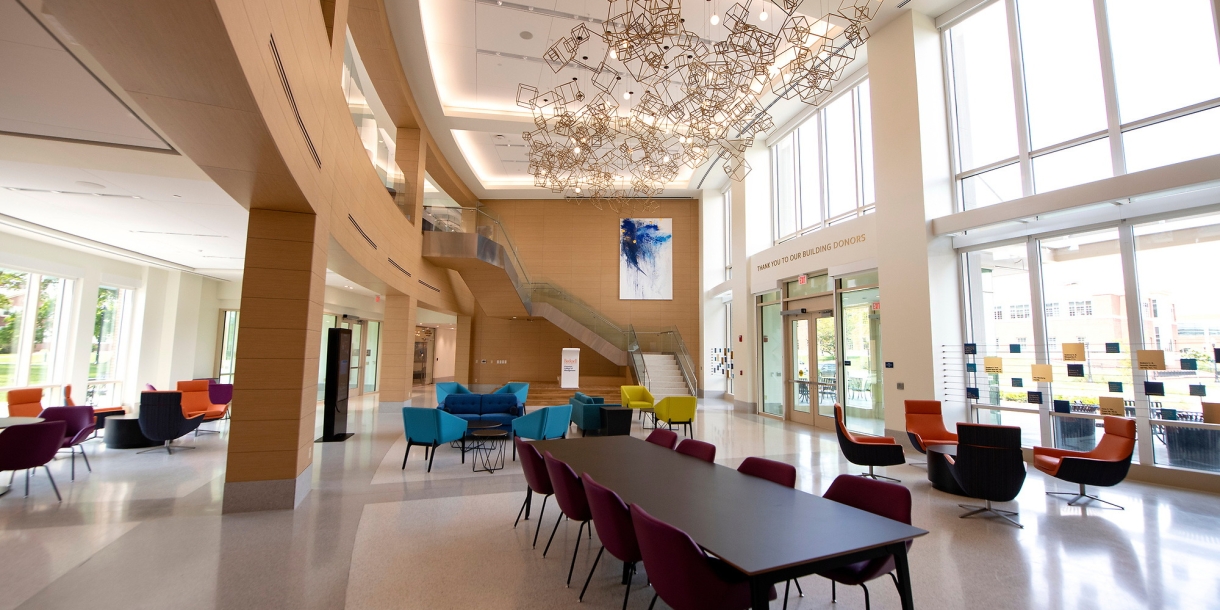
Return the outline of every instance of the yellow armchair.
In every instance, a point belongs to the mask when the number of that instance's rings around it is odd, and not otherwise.
[[[697,399],[692,396],[672,396],[661,399],[655,406],[655,420],[664,422],[671,428],[675,425],[687,426],[687,437],[692,436],[692,429],[693,421],[697,407]]]
[[[620,390],[621,394],[621,406],[636,409],[652,409],[656,400],[644,386],[621,386]]]

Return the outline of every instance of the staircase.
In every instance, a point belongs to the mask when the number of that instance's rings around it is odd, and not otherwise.
[[[515,245],[499,219],[483,210],[475,208],[432,208],[425,206],[425,219],[444,216],[448,221],[426,223],[422,256],[439,266],[457,271],[484,312],[489,316],[503,318],[535,317],[547,320],[618,366],[630,366],[635,376],[656,398],[692,395],[697,385],[693,363],[676,327],[653,330],[637,330],[633,327],[623,328],[560,287],[544,282],[532,281],[522,264]]]
[[[643,357],[648,374],[648,390],[657,401],[669,396],[691,396],[690,392],[677,358],[674,354],[662,353],[644,353]]]

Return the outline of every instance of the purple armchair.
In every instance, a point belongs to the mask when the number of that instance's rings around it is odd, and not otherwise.
[[[84,459],[87,468],[90,473],[91,468],[82,444],[85,440],[91,436],[95,428],[93,407],[85,406],[49,407],[43,410],[39,417],[46,421],[61,421],[65,423],[66,427],[61,448],[68,448],[71,452],[71,477],[74,481],[75,469],[75,455],[78,447]]]
[[[758,457],[748,457],[738,466],[738,471],[746,475],[764,479],[789,488],[795,488],[797,473],[795,467],[785,463]],[[800,596],[805,597],[799,581],[789,580],[785,585],[784,606],[786,610],[790,583],[795,582]]]
[[[626,586],[622,609],[626,609],[630,594],[631,582],[636,570],[637,563],[642,559],[631,518],[630,510],[617,493],[597,483],[585,472],[581,477],[593,520],[603,545],[599,551],[577,601],[582,601],[603,552],[609,549],[611,555],[624,562],[623,582]]]
[[[909,490],[903,485],[849,475],[839,475],[822,497],[906,524],[911,524],[912,497]],[[836,601],[837,595],[835,584],[858,585],[864,590],[866,610],[871,608],[868,589],[864,583],[889,573],[897,588],[898,584],[892,573],[896,566],[892,555],[863,561],[820,573],[819,575],[832,580],[832,601]],[[911,543],[907,542],[908,549]]]
[[[0,471],[6,470],[13,471],[26,470],[25,495],[29,496],[29,470],[42,465],[59,501],[62,499],[50,471],[46,466],[54,457],[63,444],[66,426],[63,421],[49,421],[41,423],[11,426],[0,431]]]
[[[545,557],[560,523],[565,515],[571,520],[580,522],[575,546],[567,580],[569,586],[580,544],[580,537],[584,532],[584,528],[588,525],[591,540],[592,528],[590,522],[592,518],[582,481],[568,464],[560,461],[547,452],[544,456],[548,474],[554,489],[556,499],[562,512],[556,523],[543,555]]]
[[[635,503],[630,508],[633,525],[647,574],[656,593],[653,603],[658,596],[675,610],[743,610],[751,607],[750,585],[746,577],[720,560],[706,556],[694,540],[684,532],[651,516]],[[776,599],[776,592],[772,586],[769,599]]]

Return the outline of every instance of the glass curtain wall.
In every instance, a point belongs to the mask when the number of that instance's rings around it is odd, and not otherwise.
[[[1220,369],[1220,289],[1199,275],[1220,253],[1220,213],[1180,214],[1124,221],[1110,227],[1033,237],[1014,243],[980,247],[963,253],[969,341],[965,353],[966,398],[977,421],[1021,426],[1023,443],[1088,451],[1103,435],[1101,418],[1111,414],[1136,418],[1140,434],[1135,462],[1220,472]]]
[[[1220,153],[1220,138],[1192,138],[1192,134],[1220,132],[1220,56],[1217,51],[1216,17],[1210,0],[1166,0],[1152,4],[1138,0],[999,0],[943,30],[950,92],[954,154],[959,209],[967,210],[1119,175]],[[1149,44],[1150,31],[1173,31],[1173,44]]]
[[[846,423],[849,429],[876,435],[884,435],[884,410],[882,396],[880,309],[879,287],[840,292],[840,299],[843,351],[842,359],[844,378],[843,401]],[[824,334],[833,344],[833,329]],[[822,344],[824,335],[819,327],[818,341]],[[821,413],[833,417],[833,411]]]
[[[795,129],[781,138],[771,147],[773,171],[774,240],[779,242],[871,211],[875,202],[873,174],[870,89],[866,80],[836,98],[813,114]]]
[[[381,322],[376,321],[370,321],[366,322],[367,332],[365,350],[364,379],[364,393],[374,392],[378,390],[379,369],[378,364]]]

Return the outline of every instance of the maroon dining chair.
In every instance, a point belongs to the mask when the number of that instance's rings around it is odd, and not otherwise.
[[[679,453],[698,458],[707,462],[714,462],[716,452],[716,448],[713,444],[693,439],[685,439],[674,449]]]
[[[675,610],[743,610],[751,607],[751,592],[748,578],[719,559],[708,557],[688,534],[673,526],[653,517],[636,504],[632,504],[629,510],[645,569],[655,592],[652,604],[659,597]],[[769,599],[775,600],[776,589],[771,586]]]
[[[553,457],[550,452],[545,452],[544,459],[556,499],[561,511],[544,552],[545,557],[561,521],[566,516],[571,520],[580,522],[566,586],[570,586],[571,579],[580,544],[581,536],[584,532],[585,526],[589,527],[589,539],[592,535],[591,514],[582,481],[569,465]]]
[[[737,470],[742,473],[747,475],[765,479],[788,488],[795,488],[797,473],[796,468],[789,464],[759,457],[747,457],[739,466]]]
[[[679,438],[677,433],[667,429],[655,429],[645,440],[648,442],[673,450]]]
[[[85,406],[48,407],[38,415],[45,421],[63,421],[66,426],[65,434],[61,448],[70,448],[71,456],[71,479],[74,480],[75,470],[75,455],[78,448],[84,459],[87,468],[90,473],[91,468],[82,444],[93,433],[95,428],[93,407]]]
[[[912,497],[910,491],[902,485],[845,474],[837,477],[822,497],[827,499],[906,524],[911,524]],[[870,597],[866,582],[888,574],[900,591],[897,579],[894,575],[895,564],[893,555],[863,561],[818,573],[832,582],[832,602],[837,601],[836,583],[859,586],[864,590],[866,610],[871,610]],[[908,541],[907,548],[912,544]]]
[[[29,496],[29,470],[42,465],[59,501],[63,501],[47,465],[63,445],[66,425],[63,421],[47,421],[39,423],[11,426],[0,431],[0,471],[12,471],[25,470],[25,497]]]
[[[748,457],[741,463],[737,469],[740,473],[764,479],[789,488],[795,488],[797,472],[795,467],[785,463],[758,457]],[[789,591],[791,583],[795,582],[800,597],[805,597],[799,581],[793,579],[785,583],[784,606],[786,610]]]
[[[536,548],[537,539],[540,531],[547,501],[554,493],[544,458],[534,446],[520,437],[513,437],[517,451],[521,458],[522,469],[527,483],[527,492],[525,500],[514,524],[514,529],[519,522],[523,513],[528,521],[532,503],[532,494],[539,494],[543,496],[543,501],[538,516],[532,548]]]
[[[610,554],[624,563],[622,580],[626,588],[623,603],[623,610],[627,607],[633,577],[636,571],[636,565],[642,559],[631,518],[630,510],[618,494],[595,481],[586,472],[581,476],[592,518],[602,543],[577,602],[582,601],[603,552],[609,550]]]

